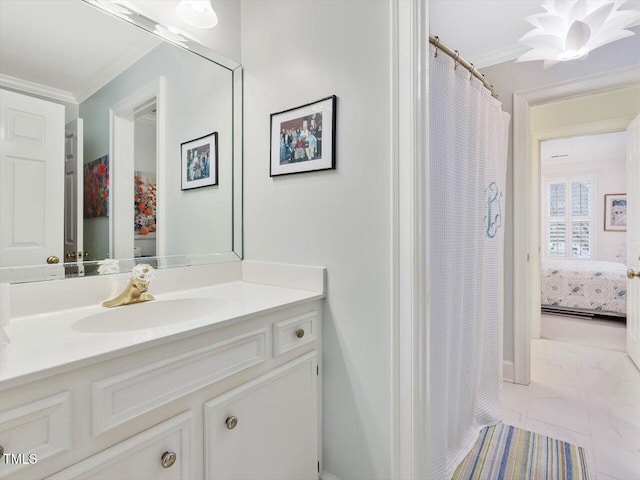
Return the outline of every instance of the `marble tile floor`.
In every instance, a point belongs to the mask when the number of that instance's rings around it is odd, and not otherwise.
[[[600,480],[640,480],[640,372],[626,354],[622,352],[546,339],[532,340],[531,385],[525,386],[505,382],[501,394],[504,423],[579,445],[587,450],[590,478]]]
[[[625,321],[607,320],[596,318],[588,318],[565,315],[555,315],[542,313],[541,318],[541,337],[550,339],[626,352],[626,325]]]

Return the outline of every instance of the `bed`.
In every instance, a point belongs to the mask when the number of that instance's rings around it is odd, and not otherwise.
[[[625,264],[615,262],[587,261],[558,261],[548,260],[541,263],[541,295],[542,311],[552,313],[567,313],[594,316],[626,317],[627,284]]]

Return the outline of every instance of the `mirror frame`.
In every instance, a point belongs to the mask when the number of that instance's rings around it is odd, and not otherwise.
[[[232,75],[232,221],[231,229],[232,250],[227,252],[213,252],[206,254],[185,254],[160,257],[144,257],[144,259],[124,258],[110,259],[112,270],[101,274],[128,272],[136,263],[145,262],[155,263],[158,268],[166,268],[229,262],[242,260],[244,255],[243,200],[243,69],[241,64],[228,58],[196,41],[187,38],[183,41],[175,41],[159,34],[155,29],[157,22],[133,10],[130,14],[120,14],[106,8],[97,0],[81,0],[85,3],[119,20],[124,21],[149,33],[163,41],[174,45],[188,51],[229,70]],[[37,278],[36,272],[43,268],[43,264],[30,266],[0,267],[0,282],[11,283],[22,283],[57,279],[76,278],[78,276],[69,276],[49,278]],[[95,260],[79,263],[61,264],[54,266],[60,268],[67,266],[95,266],[101,262]],[[29,272],[34,272],[34,277],[30,278]],[[49,264],[44,267],[55,267]],[[118,267],[113,269],[114,263]]]

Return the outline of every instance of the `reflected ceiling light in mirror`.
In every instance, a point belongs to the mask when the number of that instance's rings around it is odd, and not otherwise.
[[[640,21],[640,12],[633,10],[618,10],[627,0],[546,0],[542,6],[546,12],[527,17],[525,20],[536,28],[519,39],[519,43],[533,48],[518,58],[516,62],[543,60],[545,69],[561,61],[567,61],[585,57],[590,51],[617,40],[634,35],[634,32],[625,29],[637,25]]]
[[[188,49],[189,48],[187,44],[190,36],[176,27],[169,25],[164,25],[156,24],[154,31],[154,33],[173,43],[179,44],[181,46]]]
[[[109,12],[119,16],[125,16],[125,17],[134,13],[141,14],[140,10],[128,0],[93,0],[91,3]]]
[[[211,28],[218,24],[218,18],[211,5],[210,0],[181,0],[176,9],[177,16],[186,23],[197,28]]]

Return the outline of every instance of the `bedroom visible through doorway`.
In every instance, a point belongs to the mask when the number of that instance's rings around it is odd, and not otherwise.
[[[540,143],[540,230],[541,337],[624,351],[626,346],[626,224],[626,155],[627,131],[577,136],[547,140]]]

